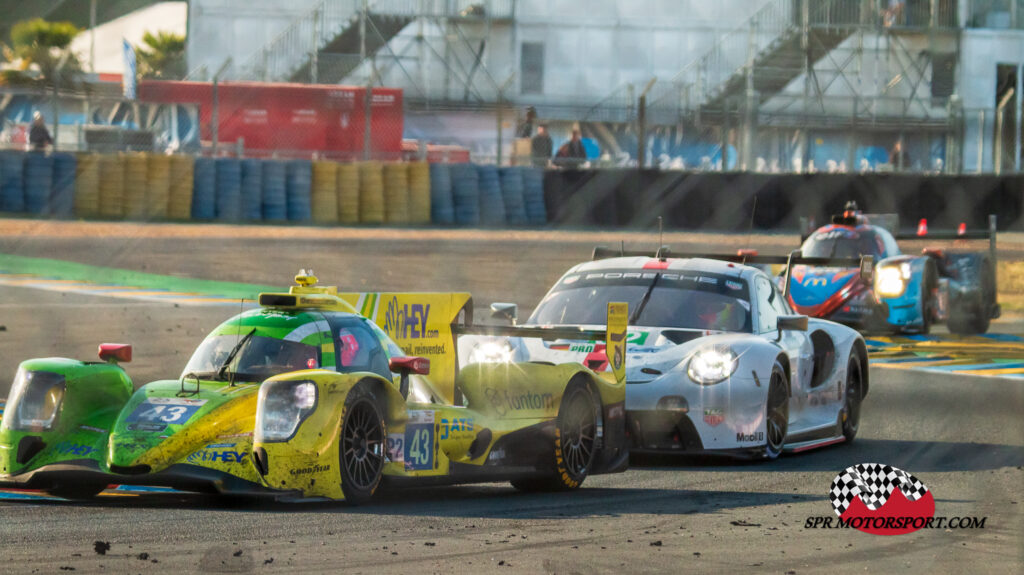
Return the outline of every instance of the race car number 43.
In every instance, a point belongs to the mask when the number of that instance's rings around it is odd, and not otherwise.
[[[173,398],[149,398],[138,406],[126,420],[128,422],[140,422],[174,424],[184,424],[201,408],[206,400],[189,400]]]

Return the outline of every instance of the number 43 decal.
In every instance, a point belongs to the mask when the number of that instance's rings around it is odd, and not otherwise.
[[[125,421],[130,422],[137,422],[175,424],[184,424],[201,408],[206,400],[194,400],[190,401],[171,398],[150,398],[139,405]]]
[[[434,426],[432,422],[423,424],[410,424],[406,426],[404,457],[406,470],[425,470],[433,468],[434,443]]]

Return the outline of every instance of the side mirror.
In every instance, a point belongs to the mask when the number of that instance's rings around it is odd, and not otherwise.
[[[400,374],[401,378],[400,383],[400,392],[403,398],[407,398],[409,391],[409,376],[411,372],[420,375],[425,375],[429,374],[430,368],[430,363],[429,359],[421,357],[403,356],[398,357],[394,357],[389,360],[389,371]]]
[[[430,360],[426,358],[420,357],[400,356],[402,357],[394,357],[389,360],[389,369],[394,373],[412,373],[420,375],[427,375],[430,371]]]
[[[127,363],[132,361],[132,346],[128,344],[103,343],[99,345],[98,355],[100,359],[109,363],[116,363],[120,362]]]
[[[779,315],[777,321],[777,327],[779,331],[807,331],[808,327],[808,317],[805,315]]]
[[[512,322],[513,326],[516,322],[518,317],[518,306],[514,303],[492,303],[490,307],[492,318],[504,319]]]
[[[873,282],[874,270],[874,257],[870,255],[861,256],[859,274],[862,280],[869,285]]]

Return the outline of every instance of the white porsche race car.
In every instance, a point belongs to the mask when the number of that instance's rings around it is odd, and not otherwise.
[[[701,258],[666,258],[654,254],[598,259],[609,254],[598,247],[593,261],[574,266],[558,281],[539,304],[524,326],[599,328],[602,324],[607,302],[629,302],[626,405],[628,432],[633,452],[708,453],[772,459],[784,451],[795,452],[851,440],[857,435],[861,404],[868,391],[868,367],[865,341],[855,330],[833,322],[793,314],[785,296],[762,270],[738,263]],[[465,336],[459,339],[460,363],[537,361],[554,363],[581,362],[598,372],[609,368],[602,342]],[[493,315],[515,320],[515,304],[493,304]]]

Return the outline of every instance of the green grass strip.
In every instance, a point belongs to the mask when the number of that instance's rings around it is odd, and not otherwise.
[[[287,291],[287,286],[271,286],[179,277],[97,266],[68,261],[0,254],[0,272],[12,274],[25,274],[43,278],[80,281],[103,285],[127,286],[178,292],[185,292],[236,299],[242,298],[255,300],[260,292],[280,292]]]

